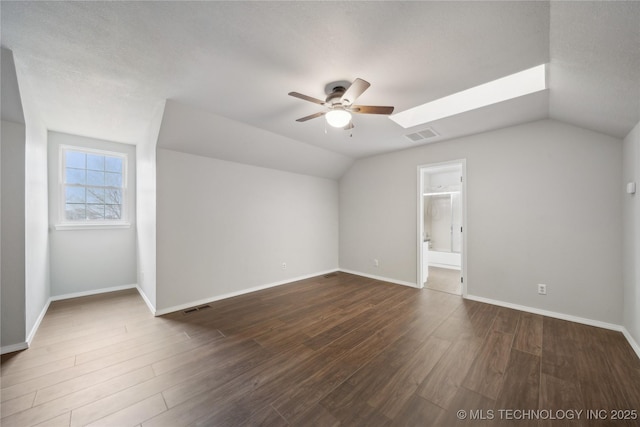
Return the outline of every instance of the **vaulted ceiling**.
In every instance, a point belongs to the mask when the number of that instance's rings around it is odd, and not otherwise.
[[[640,120],[640,2],[185,2],[1,2],[2,45],[13,51],[21,87],[29,87],[48,129],[129,143],[141,141],[159,105],[167,99],[287,140],[274,154],[286,156],[291,143],[306,144],[350,159],[415,146],[405,135],[430,126],[440,135],[427,141],[433,142],[549,117],[621,138]],[[385,116],[355,116],[353,132],[327,128],[322,118],[299,124],[295,119],[318,111],[319,106],[287,96],[292,90],[323,99],[327,83],[360,77],[373,84],[358,100],[358,104],[393,105],[399,111],[547,62],[550,89],[405,130]],[[215,142],[202,138],[190,145],[209,144],[200,154],[216,156]],[[162,145],[179,150],[184,141],[165,140]]]

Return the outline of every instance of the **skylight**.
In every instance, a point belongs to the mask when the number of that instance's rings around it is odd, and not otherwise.
[[[394,121],[405,128],[412,127],[486,106],[540,91],[545,90],[547,86],[546,81],[545,64],[537,66],[457,93],[406,110],[389,116]]]

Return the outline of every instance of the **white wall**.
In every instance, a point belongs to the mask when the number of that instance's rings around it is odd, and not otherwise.
[[[197,301],[213,300],[223,295],[241,292],[257,287],[333,270],[338,267],[338,185],[336,181],[209,158],[157,148],[157,309],[161,312]],[[280,268],[283,262],[287,262],[287,270]]]
[[[22,146],[19,151],[3,159],[3,163],[16,162],[8,167],[10,178],[4,172],[2,195],[4,216],[5,201],[14,214],[21,212],[21,220],[14,216],[16,229],[6,233],[3,229],[2,243],[4,255],[12,257],[17,264],[10,267],[3,265],[2,296],[2,352],[13,351],[26,347],[31,340],[46,310],[49,299],[49,240],[47,214],[47,133],[34,102],[34,97],[30,87],[18,78],[19,58],[15,58],[10,50],[2,48],[2,117],[3,121],[2,144],[9,143],[15,148]],[[13,282],[11,295],[5,295],[5,266],[7,274],[11,273],[18,281]],[[6,120],[17,123],[25,123],[20,125],[3,125]],[[21,197],[14,191],[22,191]],[[7,184],[10,189],[5,196]],[[14,200],[7,200],[9,194]],[[7,236],[12,237],[5,242]],[[4,336],[8,330],[10,335]]]
[[[0,269],[1,277],[1,339],[0,346],[5,349],[26,342],[25,316],[25,124],[9,122],[2,120],[1,125],[1,190],[0,194],[1,210],[1,265]]]
[[[49,132],[49,218],[51,233],[50,243],[51,249],[51,295],[56,296],[81,293],[116,287],[135,285],[137,280],[136,241],[135,225],[136,221],[135,196],[136,190],[136,146],[112,142],[55,132]],[[59,148],[61,144],[126,153],[128,157],[127,166],[128,186],[126,203],[130,227],[125,229],[63,230],[56,230],[55,226],[59,221]]]
[[[136,252],[138,268],[137,281],[139,288],[152,312],[156,311],[156,172],[156,153],[155,144],[141,144],[136,146],[137,168],[137,221]]]
[[[624,140],[623,147],[623,179],[621,187],[624,188],[628,182],[636,182],[638,191],[635,195],[623,194],[623,225],[624,229],[623,248],[624,308],[624,326],[639,346],[640,344],[640,124],[639,122]]]
[[[0,348],[3,353],[26,347],[25,282],[25,172],[26,134],[22,104],[13,55],[11,51],[3,47],[1,51],[0,94],[0,113],[2,120],[0,126],[0,187],[0,247]]]
[[[138,286],[142,296],[152,312],[156,313],[156,145],[166,103],[162,102],[156,106],[153,119],[149,126],[145,140],[139,142],[136,146],[136,157],[137,163],[136,167],[137,177],[136,181],[137,187],[136,195],[137,231],[136,250],[138,266]]]
[[[50,296],[50,244],[48,222],[47,132],[43,123],[37,114],[29,111],[34,107],[25,107],[26,134],[25,175],[25,197],[26,201],[25,212],[25,247],[26,251],[25,258],[25,294],[27,342],[31,341],[46,310]],[[24,106],[28,105],[27,97],[23,97]]]
[[[622,324],[622,270],[621,179],[622,145],[621,140],[550,120],[532,123],[360,160],[340,179],[340,268],[412,283],[416,283],[417,189],[417,165],[467,158],[467,291],[469,295],[616,324]],[[538,282],[547,284],[548,296],[538,296],[535,289]],[[380,260],[379,268],[372,266],[374,257]]]

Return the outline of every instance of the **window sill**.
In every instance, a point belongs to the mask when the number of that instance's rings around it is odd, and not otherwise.
[[[112,223],[67,223],[55,224],[55,230],[86,230],[109,229],[127,229],[131,227],[131,224],[127,222],[116,222]]]

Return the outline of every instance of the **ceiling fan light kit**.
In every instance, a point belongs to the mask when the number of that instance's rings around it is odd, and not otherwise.
[[[351,120],[351,115],[348,111],[341,109],[335,109],[328,112],[325,116],[327,123],[331,126],[337,128],[343,128],[348,125]]]
[[[351,121],[352,113],[361,114],[371,114],[388,115],[393,112],[394,107],[388,106],[373,106],[353,105],[353,102],[371,85],[366,81],[357,77],[346,90],[342,82],[337,83],[330,89],[329,93],[324,101],[296,92],[290,92],[289,95],[297,98],[327,107],[328,111],[320,112],[297,119],[298,122],[304,122],[319,117],[324,116],[329,125],[336,128],[351,129],[354,127]]]

